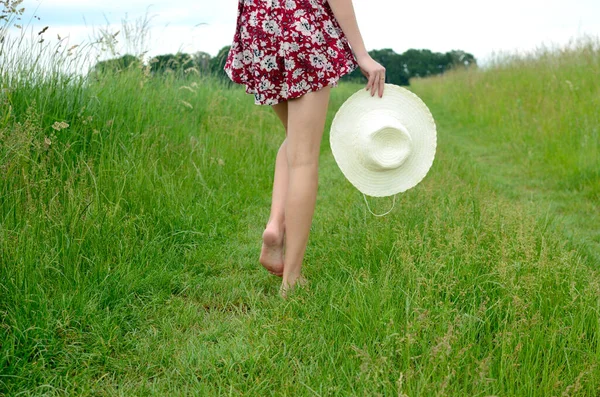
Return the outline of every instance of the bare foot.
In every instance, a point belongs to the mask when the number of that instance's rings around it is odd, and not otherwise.
[[[284,280],[281,285],[280,290],[280,296],[285,299],[288,295],[288,293],[292,292],[295,288],[296,286],[301,287],[306,287],[308,284],[308,280],[302,275],[301,275],[292,281],[288,280]]]
[[[267,225],[262,237],[263,237],[263,243],[261,251],[260,262],[269,272],[277,276],[282,277],[284,268],[283,247],[284,238],[283,237],[283,231],[272,225]]]

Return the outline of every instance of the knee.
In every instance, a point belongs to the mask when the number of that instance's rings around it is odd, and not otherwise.
[[[319,154],[318,150],[296,150],[292,151],[288,150],[287,155],[288,168],[312,168],[317,169],[319,160]]]

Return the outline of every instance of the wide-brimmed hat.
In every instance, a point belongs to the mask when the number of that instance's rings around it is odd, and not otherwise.
[[[375,197],[392,196],[416,186],[425,177],[432,165],[435,156],[437,141],[436,126],[432,115],[428,108],[419,97],[407,89],[386,83],[383,97],[371,96],[370,92],[363,89],[353,95],[341,106],[332,123],[330,135],[331,148],[335,159],[343,174],[358,190],[367,195]]]

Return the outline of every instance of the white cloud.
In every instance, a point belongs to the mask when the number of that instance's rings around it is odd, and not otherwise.
[[[492,52],[531,49],[545,42],[563,43],[582,34],[600,35],[600,0],[506,0],[499,2],[490,2],[478,0],[431,0],[427,2],[401,2],[397,0],[353,0],[358,21],[368,49],[392,48],[397,52],[402,52],[409,48],[424,48],[440,52],[459,49],[473,53],[479,59],[489,57]],[[33,27],[40,28],[49,24],[52,32],[58,32],[64,35],[70,34],[72,41],[83,41],[90,36],[92,28],[84,26],[83,19],[97,28],[105,24],[105,16],[111,24],[119,24],[126,13],[131,21],[143,16],[146,11],[152,16],[150,54],[171,53],[179,50],[190,52],[202,50],[214,55],[224,46],[231,44],[236,22],[237,0],[176,0],[152,3],[147,0],[105,0],[101,2],[85,0],[27,0],[24,5],[31,11],[39,5],[37,14],[43,19]]]
[[[494,51],[520,49],[531,49],[545,42],[565,43],[570,39],[584,33],[600,35],[600,2],[592,0],[506,0],[499,2],[490,2],[478,0],[437,1],[419,2],[401,2],[385,0],[355,0],[356,13],[367,46],[373,48],[389,47],[400,53],[409,48],[426,48],[436,51],[444,52],[453,49],[461,49],[472,53],[479,58],[486,58]]]

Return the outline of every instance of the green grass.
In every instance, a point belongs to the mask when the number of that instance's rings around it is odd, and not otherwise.
[[[284,132],[272,109],[256,107],[240,86],[231,89],[210,78],[193,75],[151,78],[138,69],[88,83],[59,74],[30,81],[11,80],[11,74],[0,73],[2,86],[11,88],[0,101],[0,395],[314,395],[594,396],[600,394],[600,279],[588,245],[565,238],[565,232],[578,236],[595,230],[591,215],[572,209],[577,222],[563,224],[555,205],[540,214],[531,204],[545,208],[550,199],[563,206],[561,183],[596,167],[597,146],[572,142],[593,133],[596,106],[588,103],[599,88],[586,54],[571,60],[571,72],[589,79],[577,86],[591,96],[575,104],[551,98],[566,91],[551,91],[536,114],[535,95],[539,96],[554,58],[532,63],[531,69],[510,66],[415,83],[414,89],[431,105],[439,125],[439,150],[434,166],[422,184],[400,196],[393,214],[382,219],[369,216],[361,196],[344,178],[332,159],[326,135],[322,150],[320,190],[305,270],[310,286],[283,301],[278,295],[279,281],[258,266],[260,236],[268,215],[274,158]],[[508,176],[526,170],[518,149],[524,141],[532,152],[529,166],[541,195],[505,194],[526,187]],[[564,149],[562,133],[536,126],[554,124],[548,117],[589,126],[570,136]],[[360,85],[343,85],[333,90],[326,131],[337,109]],[[583,183],[574,195],[578,207],[595,198],[595,185]],[[499,104],[513,104],[520,97],[526,113],[505,115]],[[375,210],[387,208],[391,201],[374,200]],[[557,169],[549,167],[554,151],[559,151]],[[67,122],[69,128],[52,129],[55,122]],[[516,127],[519,116],[529,132]],[[497,156],[499,146],[513,152]],[[589,55],[590,62],[598,59],[598,50]]]
[[[505,56],[496,60],[489,70],[453,73],[437,78],[413,81],[412,86],[432,108],[442,128],[452,137],[441,143],[450,145],[474,162],[483,177],[490,179],[497,190],[521,201],[528,201],[543,212],[548,212],[559,218],[556,224],[596,265],[600,263],[600,214],[598,204],[600,200],[600,86],[600,40],[588,37],[583,37],[573,41],[568,47],[560,49],[541,48],[527,56]]]

